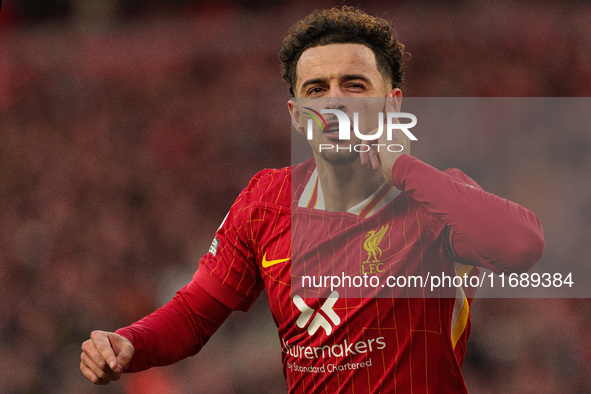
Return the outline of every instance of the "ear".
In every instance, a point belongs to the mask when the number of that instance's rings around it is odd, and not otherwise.
[[[385,111],[387,112],[391,111],[396,112],[400,112],[401,108],[402,94],[401,90],[397,88],[393,88],[386,96],[386,106]],[[410,154],[410,139],[404,136],[397,142],[403,146],[403,152],[409,154]],[[395,121],[398,123],[398,120]]]
[[[401,106],[402,97],[402,93],[400,89],[398,88],[393,88],[386,96],[386,98],[391,98],[391,104],[393,108],[394,112],[400,112]]]
[[[290,113],[292,124],[296,131],[301,134],[305,134],[305,130],[301,120],[300,118],[300,114],[298,105],[295,98],[294,100],[293,98],[287,102],[289,111]]]

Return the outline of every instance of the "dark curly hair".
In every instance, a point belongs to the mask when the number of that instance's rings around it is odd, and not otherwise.
[[[344,6],[340,9],[336,7],[328,10],[317,10],[292,26],[284,40],[279,56],[282,63],[282,77],[290,84],[290,91],[293,96],[296,80],[296,67],[301,54],[308,48],[336,43],[357,43],[366,45],[374,52],[379,70],[384,77],[392,82],[393,87],[400,88],[404,82],[404,72],[402,63],[404,52],[404,45],[398,41],[396,34],[385,19],[371,16],[355,7]]]

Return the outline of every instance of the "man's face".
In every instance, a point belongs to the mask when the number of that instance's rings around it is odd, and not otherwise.
[[[370,116],[359,115],[359,129],[367,134],[377,126],[377,113],[384,110],[384,100],[362,98],[383,98],[389,93],[395,91],[400,94],[398,89],[392,90],[390,81],[384,79],[383,75],[379,72],[375,55],[371,49],[362,44],[346,44],[332,44],[310,48],[303,52],[296,66],[297,78],[294,91],[297,100],[290,100],[289,107],[293,122],[299,132],[303,132],[308,116],[303,113],[306,107],[319,111],[326,108],[342,110],[353,121],[353,112],[372,114]],[[324,114],[329,130],[314,124],[313,138],[309,142],[317,158],[321,158],[331,164],[342,165],[354,162],[360,154],[351,149],[351,153],[347,149],[319,151],[320,144],[330,144],[341,147],[347,147],[362,142],[352,135],[352,140],[342,141],[338,139],[338,123],[335,116]]]

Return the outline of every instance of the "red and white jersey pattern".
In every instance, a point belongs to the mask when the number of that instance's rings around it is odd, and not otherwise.
[[[290,393],[391,393],[466,392],[461,370],[470,328],[470,306],[474,293],[469,287],[444,288],[440,294],[405,293],[405,289],[395,288],[368,294],[353,286],[331,289],[303,283],[306,275],[356,275],[369,273],[380,279],[385,275],[422,277],[426,274],[477,275],[481,266],[496,272],[525,272],[542,257],[544,246],[543,229],[537,216],[520,205],[486,192],[459,170],[440,171],[409,155],[401,155],[392,169],[392,187],[383,185],[367,199],[347,212],[327,212],[313,161],[282,170],[265,170],[256,175],[235,202],[216,234],[214,241],[190,283],[178,291],[173,299],[145,318],[117,331],[132,342],[136,351],[127,372],[173,363],[198,352],[233,309],[247,310],[265,288],[281,342],[283,367]]]
[[[478,269],[470,265],[459,265],[450,246],[450,232],[446,223],[408,195],[385,183],[375,193],[347,212],[328,212],[324,210],[324,199],[314,162],[309,161],[293,168],[261,171],[239,196],[217,233],[210,252],[203,257],[194,279],[205,291],[230,308],[246,310],[265,288],[282,346],[283,367],[290,393],[388,393],[467,392],[461,371],[470,326],[469,308],[473,296],[461,288],[437,297],[411,297],[401,293],[369,298],[360,290],[328,291],[300,288],[303,273],[339,275],[345,261],[348,274],[383,273],[390,275],[424,273],[427,269],[452,274],[458,270],[478,275]],[[458,170],[447,172],[456,182],[478,188],[474,182]],[[486,266],[486,262],[470,261],[470,264]]]

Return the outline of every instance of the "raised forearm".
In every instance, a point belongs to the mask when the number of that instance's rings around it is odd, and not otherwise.
[[[428,211],[436,216],[451,229],[453,247],[457,255],[468,263],[485,266],[496,272],[513,272],[526,271],[541,258],[544,246],[542,227],[540,221],[535,214],[518,204],[484,191],[475,184],[469,184],[470,180],[466,176],[466,182],[457,181],[450,175],[438,170],[414,157],[403,155],[396,162],[392,171],[392,183],[415,200],[421,203]]]

